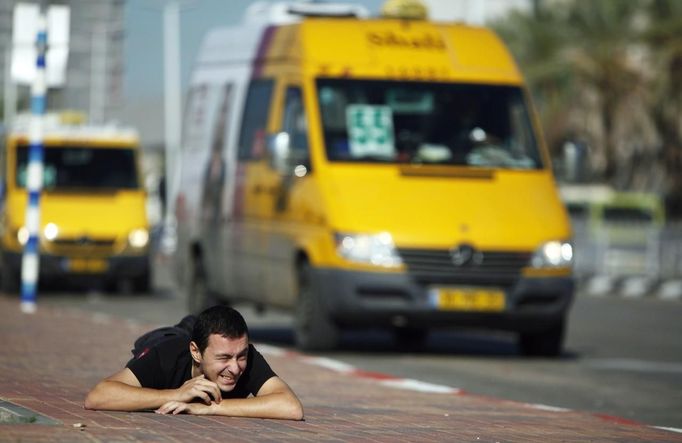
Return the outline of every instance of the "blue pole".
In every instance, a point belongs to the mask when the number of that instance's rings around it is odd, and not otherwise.
[[[44,8],[41,8],[38,19],[36,46],[37,51],[36,66],[36,73],[31,90],[31,111],[32,115],[29,132],[29,146],[26,189],[28,194],[25,219],[25,225],[29,235],[23,251],[22,262],[21,310],[25,313],[34,313],[36,309],[36,302],[40,259],[39,254],[40,232],[40,200],[43,177],[44,123],[44,117],[46,109],[46,73],[47,25]]]

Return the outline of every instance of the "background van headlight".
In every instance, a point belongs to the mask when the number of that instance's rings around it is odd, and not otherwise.
[[[25,246],[28,241],[29,237],[29,233],[28,229],[24,226],[23,226],[17,230],[17,239],[20,244],[20,245]]]
[[[59,229],[57,225],[54,223],[49,222],[45,227],[44,230],[44,235],[47,240],[52,241],[56,239],[59,233]]]
[[[392,237],[390,233],[384,232],[377,234],[356,234],[336,233],[335,238],[337,253],[346,260],[386,267],[394,267],[402,265],[402,261],[396,250]]]
[[[43,235],[46,240],[51,241],[55,240],[59,233],[59,227],[55,223],[49,222],[51,223],[47,223],[43,230]],[[29,232],[27,226],[23,226],[17,230],[17,240],[22,246],[26,244],[29,238]]]
[[[568,267],[572,266],[573,260],[573,247],[569,242],[559,241],[551,241],[543,244],[536,250],[531,260],[532,267],[536,268],[559,267]]]
[[[147,230],[142,228],[132,230],[129,234],[128,238],[129,244],[133,247],[138,248],[142,248],[146,246],[149,240],[149,234]]]

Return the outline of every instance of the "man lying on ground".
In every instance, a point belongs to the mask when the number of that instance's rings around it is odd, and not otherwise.
[[[129,361],[125,368],[99,382],[87,395],[84,405],[86,409],[128,411],[151,410],[161,414],[172,414],[185,413],[197,415],[216,415],[303,420],[303,408],[297,397],[287,384],[274,373],[261,354],[249,342],[247,325],[240,313],[228,306],[215,306],[202,312],[196,319],[190,336],[174,336],[148,349]]]

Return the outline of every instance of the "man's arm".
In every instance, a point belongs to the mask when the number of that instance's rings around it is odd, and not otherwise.
[[[129,368],[125,368],[115,374],[99,382],[88,394],[84,403],[85,409],[131,411],[150,409],[155,409],[171,401],[179,401],[188,402],[198,398],[209,404],[214,399],[218,404],[221,400],[220,390],[217,385],[201,376],[188,380],[180,387],[176,389],[155,389],[142,387],[138,379]]]
[[[188,403],[176,401],[167,402],[155,412],[163,414],[177,414],[183,412],[198,415],[220,415],[236,417],[270,418],[279,419],[302,420],[304,416],[302,406],[298,398],[285,382],[275,375],[267,380],[260,389],[255,397],[240,399],[224,399],[219,403],[214,402],[208,405],[197,403]]]

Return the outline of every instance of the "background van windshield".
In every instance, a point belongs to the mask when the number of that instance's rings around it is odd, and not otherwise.
[[[45,147],[43,160],[44,170],[43,186],[47,190],[55,190],[73,188],[117,189],[135,189],[139,187],[135,160],[134,149],[73,147],[66,147]],[[26,187],[27,161],[28,146],[18,146],[17,154],[16,183],[17,187]]]
[[[331,161],[408,163],[453,165],[492,168],[539,169],[542,165],[522,91],[519,87],[489,85],[330,79],[318,79],[317,84],[327,157]]]

